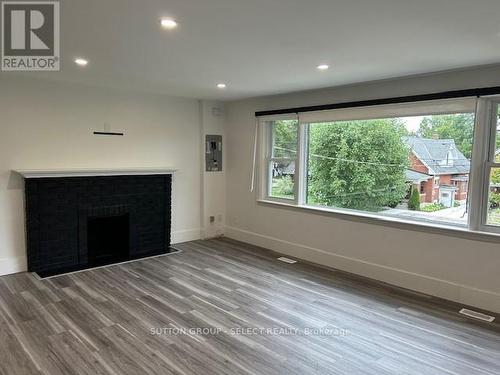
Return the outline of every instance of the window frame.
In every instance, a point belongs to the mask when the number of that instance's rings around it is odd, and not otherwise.
[[[294,205],[298,205],[299,188],[298,183],[299,179],[298,172],[300,168],[299,153],[300,142],[299,137],[299,125],[298,116],[294,115],[287,116],[273,116],[260,119],[259,124],[259,137],[262,141],[261,154],[265,154],[261,161],[262,169],[260,175],[260,195],[264,197],[265,200],[278,202],[286,204],[294,203]],[[274,136],[273,126],[275,121],[279,121],[280,120],[297,120],[297,149],[296,158],[276,157],[273,156]],[[294,190],[294,198],[290,199],[272,196],[272,163],[278,161],[295,161]]]
[[[490,172],[492,168],[500,168],[500,162],[495,161],[495,155],[497,124],[497,106],[500,106],[500,96],[477,98],[475,109],[475,120],[473,132],[473,144],[469,182],[467,186],[469,211],[467,226],[442,223],[436,223],[388,217],[367,212],[342,208],[316,206],[307,204],[306,199],[307,190],[308,142],[309,124],[321,121],[306,121],[303,117],[311,119],[311,115],[302,117],[297,114],[268,116],[258,118],[258,138],[259,148],[257,169],[259,182],[257,192],[257,200],[266,203],[273,203],[318,212],[329,213],[359,217],[393,223],[421,227],[432,227],[440,229],[448,229],[461,232],[470,232],[490,234],[500,234],[500,226],[487,224],[487,217],[489,204]],[[268,124],[278,120],[297,120],[297,155],[296,159],[288,158],[272,158],[273,136],[272,126]],[[294,199],[288,199],[271,196],[272,180],[271,162],[278,160],[295,161]],[[324,117],[319,114],[313,114],[313,118],[318,115],[322,122],[337,121],[330,118],[327,110]],[[450,102],[462,100],[472,100],[473,98],[450,99]],[[384,111],[391,111],[390,105],[382,105]],[[369,108],[362,106],[361,110],[365,113]],[[443,111],[443,113],[461,113],[462,111],[449,112]],[[423,103],[414,103],[418,109]],[[411,107],[412,103],[406,103],[405,107]],[[440,100],[428,102],[433,105]],[[353,113],[360,108],[352,108]]]
[[[471,201],[471,211],[475,214],[470,218],[469,229],[476,230],[483,232],[494,233],[500,234],[500,225],[487,224],[488,219],[490,188],[490,179],[492,168],[500,168],[500,162],[496,162],[495,159],[498,119],[498,110],[500,107],[500,96],[493,96],[478,99],[476,127],[474,145],[476,149],[476,154],[473,150],[473,159],[475,156],[475,174],[472,174],[474,191],[473,199],[475,198],[476,205],[474,207]]]

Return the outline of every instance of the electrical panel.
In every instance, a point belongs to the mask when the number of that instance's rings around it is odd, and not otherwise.
[[[222,135],[206,135],[205,151],[206,167],[206,172],[215,172],[222,171]]]

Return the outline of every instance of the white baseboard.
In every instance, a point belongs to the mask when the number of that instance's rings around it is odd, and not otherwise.
[[[201,239],[205,240],[217,238],[224,236],[224,228],[226,227],[220,227],[216,229],[209,228],[211,229],[202,229],[201,232]]]
[[[193,228],[195,229],[180,230],[176,231],[172,231],[171,236],[171,243],[173,244],[190,241],[197,240],[201,239],[201,228]]]
[[[16,273],[23,272],[27,270],[27,260],[25,256],[21,256],[23,257],[3,258],[0,259],[0,276],[5,275]]]
[[[500,293],[475,288],[428,276],[348,257],[323,250],[248,231],[226,225],[225,236],[233,239],[252,244],[294,257],[329,267],[378,280],[393,285],[464,304],[500,313]]]

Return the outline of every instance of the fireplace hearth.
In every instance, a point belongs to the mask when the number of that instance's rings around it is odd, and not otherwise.
[[[41,173],[37,175],[19,172],[25,176],[27,247],[28,271],[37,273],[43,277],[139,258],[163,254],[170,252],[171,202],[171,190],[172,174],[158,171],[153,174],[141,174],[137,171],[131,174],[120,175],[115,171],[113,175],[100,174],[93,177],[88,170],[82,177],[73,171],[70,178],[54,172],[54,176]]]

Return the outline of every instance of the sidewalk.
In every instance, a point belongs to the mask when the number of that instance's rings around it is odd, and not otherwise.
[[[465,211],[466,207],[464,204],[458,207],[453,207],[433,212],[412,211],[400,208],[390,209],[377,213],[383,216],[397,217],[407,219],[416,219],[416,220],[437,223],[467,225],[467,215]]]

